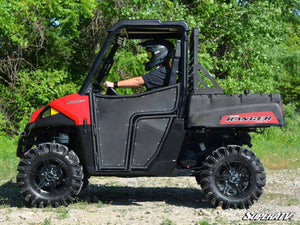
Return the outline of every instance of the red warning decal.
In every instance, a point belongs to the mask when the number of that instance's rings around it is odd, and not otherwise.
[[[258,112],[244,113],[238,114],[226,115],[221,118],[220,124],[226,125],[235,124],[275,124],[279,123],[276,117],[272,111],[265,111],[263,112]]]

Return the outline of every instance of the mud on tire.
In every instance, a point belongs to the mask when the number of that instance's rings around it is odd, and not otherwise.
[[[79,159],[76,154],[65,146],[60,144],[44,143],[27,151],[24,155],[18,166],[17,183],[20,189],[20,192],[31,205],[38,207],[44,207],[48,206],[57,207],[61,205],[69,205],[79,193],[83,184],[83,169],[79,163]]]
[[[220,206],[224,209],[231,208],[237,209],[238,208],[243,209],[248,208],[253,204],[254,200],[258,200],[263,192],[263,188],[266,183],[266,177],[263,165],[259,158],[257,158],[255,154],[249,150],[240,146],[231,145],[233,146],[223,147],[216,150],[208,157],[204,163],[203,169],[200,173],[196,175],[197,182],[201,185],[204,194],[214,206]]]

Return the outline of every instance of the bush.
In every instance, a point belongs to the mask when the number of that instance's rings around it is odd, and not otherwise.
[[[300,161],[300,153],[298,150],[300,147],[300,114],[295,111],[295,104],[289,104],[284,106],[285,118],[285,126],[280,128],[276,127],[267,128],[263,134],[252,134],[252,139],[253,149],[262,160],[267,168],[275,169],[286,168],[295,168],[299,167]]]
[[[24,70],[26,71],[22,71],[18,74],[19,78],[15,84],[12,84],[8,87],[4,87],[2,84],[3,92],[3,101],[6,103],[3,107],[6,114],[10,115],[5,122],[5,124],[1,121],[5,118],[0,115],[0,119],[1,125],[0,130],[9,129],[5,131],[11,131],[15,134],[18,129],[23,129],[30,117],[33,112],[39,108],[47,104],[51,101],[58,98],[68,94],[76,92],[77,87],[74,83],[69,81],[68,73],[64,71],[54,70],[43,71],[41,70],[30,71]],[[12,124],[10,126],[6,125],[8,123]]]
[[[9,178],[13,177],[17,174],[17,170],[16,170],[19,160],[16,155],[17,142],[18,138],[12,138],[0,132],[0,147],[1,145],[0,154],[1,161],[0,164],[0,179],[3,178]]]

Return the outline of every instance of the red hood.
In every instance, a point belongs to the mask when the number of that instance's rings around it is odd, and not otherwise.
[[[76,125],[83,125],[85,120],[87,125],[91,125],[90,114],[90,108],[89,99],[88,95],[82,95],[82,96],[77,93],[75,93],[55,100],[49,103],[49,106],[55,109],[61,113],[68,117],[74,121]],[[34,112],[31,118],[30,123],[34,122],[39,118],[40,114],[45,107],[42,108]]]

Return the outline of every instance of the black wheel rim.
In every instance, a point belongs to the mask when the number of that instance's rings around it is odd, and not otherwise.
[[[240,161],[232,161],[230,162],[226,161],[219,166],[215,174],[215,179],[216,185],[219,191],[219,192],[228,197],[234,197],[239,198],[243,196],[247,195],[251,186],[251,173],[249,169],[245,166],[245,164]]]
[[[70,175],[68,169],[66,165],[62,160],[55,158],[45,158],[38,161],[31,171],[31,178],[30,176],[31,183],[35,190],[41,194],[48,196],[56,196],[66,191],[70,185]]]

